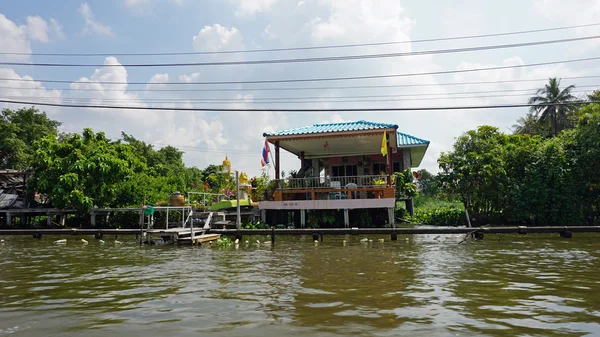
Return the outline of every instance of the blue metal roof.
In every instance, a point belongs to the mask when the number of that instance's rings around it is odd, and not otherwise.
[[[358,120],[360,121],[336,123],[317,124],[302,127],[283,130],[270,133],[264,133],[263,136],[278,136],[301,135],[328,133],[352,131],[362,131],[382,129],[388,129],[392,128],[397,129],[399,125],[393,124],[371,122],[363,120]],[[398,146],[400,147],[405,146],[430,144],[428,140],[424,140],[410,135],[399,132],[397,132]]]
[[[398,147],[408,146],[415,145],[423,145],[428,144],[431,142],[430,141],[422,139],[406,134],[399,132],[397,132],[397,137]]]
[[[263,136],[278,136],[297,135],[312,134],[327,133],[353,131],[361,131],[393,128],[397,129],[399,125],[391,124],[370,122],[363,120],[352,122],[334,123],[320,124],[316,124],[309,126],[278,131],[271,133],[264,133]]]

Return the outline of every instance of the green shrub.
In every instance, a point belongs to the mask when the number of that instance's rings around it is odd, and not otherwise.
[[[451,207],[445,207],[434,209],[417,209],[412,219],[414,223],[435,226],[466,226],[467,224],[465,213],[463,209],[450,206]]]

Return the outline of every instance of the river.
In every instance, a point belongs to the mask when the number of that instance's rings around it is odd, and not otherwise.
[[[278,237],[275,245],[256,244],[256,237],[244,237],[251,243],[229,248],[211,246],[195,247],[156,246],[140,247],[133,237],[120,237],[121,244],[115,244],[114,238],[105,238],[105,244],[87,236],[88,244],[82,244],[80,236],[68,236],[66,245],[53,244],[58,237],[44,237],[38,240],[23,236],[1,237],[6,241],[0,245],[0,336],[157,336],[406,336],[571,336],[600,335],[600,235],[578,233],[570,240],[551,235],[487,235],[484,240],[460,243],[463,235],[399,237],[398,241],[390,242],[387,237],[370,236],[374,242],[360,243],[360,236],[326,237],[316,245],[310,237]]]

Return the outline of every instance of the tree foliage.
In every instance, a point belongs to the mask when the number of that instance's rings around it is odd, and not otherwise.
[[[465,134],[457,139],[452,151],[441,155],[438,162],[442,171],[440,175],[444,191],[457,197],[466,204],[471,214],[485,222],[500,221],[504,223],[530,223],[542,225],[562,225],[590,223],[599,217],[598,208],[599,196],[597,187],[600,181],[600,104],[588,104],[578,111],[579,120],[575,127],[562,133],[557,137],[546,139],[539,136],[521,135],[505,135],[492,126],[482,126]]]
[[[560,90],[560,81],[555,78],[550,78],[548,83],[542,88],[537,91],[535,96],[531,97],[527,103],[536,104],[529,109],[534,114],[536,119],[540,125],[550,125],[551,136],[555,136],[562,130],[571,127],[573,124],[570,118],[571,107],[574,105],[575,98],[570,92],[576,87],[572,85]]]
[[[57,135],[57,128],[61,123],[48,118],[45,113],[33,108],[23,108],[15,111],[10,109],[4,109],[0,114],[0,169],[25,169],[30,168],[33,151],[32,143],[49,135]]]
[[[81,211],[86,211],[94,206],[103,207],[113,206],[122,183],[131,178],[134,172],[143,170],[144,164],[134,154],[131,146],[110,142],[103,133],[95,133],[90,129],[85,129],[82,135],[76,134],[67,135],[59,142],[55,136],[48,136],[36,143],[33,161],[33,168],[36,173],[30,183],[29,187],[51,197],[53,206],[60,208],[71,206]]]

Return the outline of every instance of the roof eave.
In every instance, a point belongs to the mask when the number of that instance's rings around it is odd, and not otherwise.
[[[263,133],[263,137],[266,137],[267,141],[272,142],[276,141],[289,140],[293,140],[309,138],[323,138],[343,136],[362,135],[367,135],[374,134],[382,132],[396,132],[397,128],[394,127],[390,128],[373,129],[353,131],[331,132],[309,133],[304,134],[282,135],[270,135],[267,133]]]

